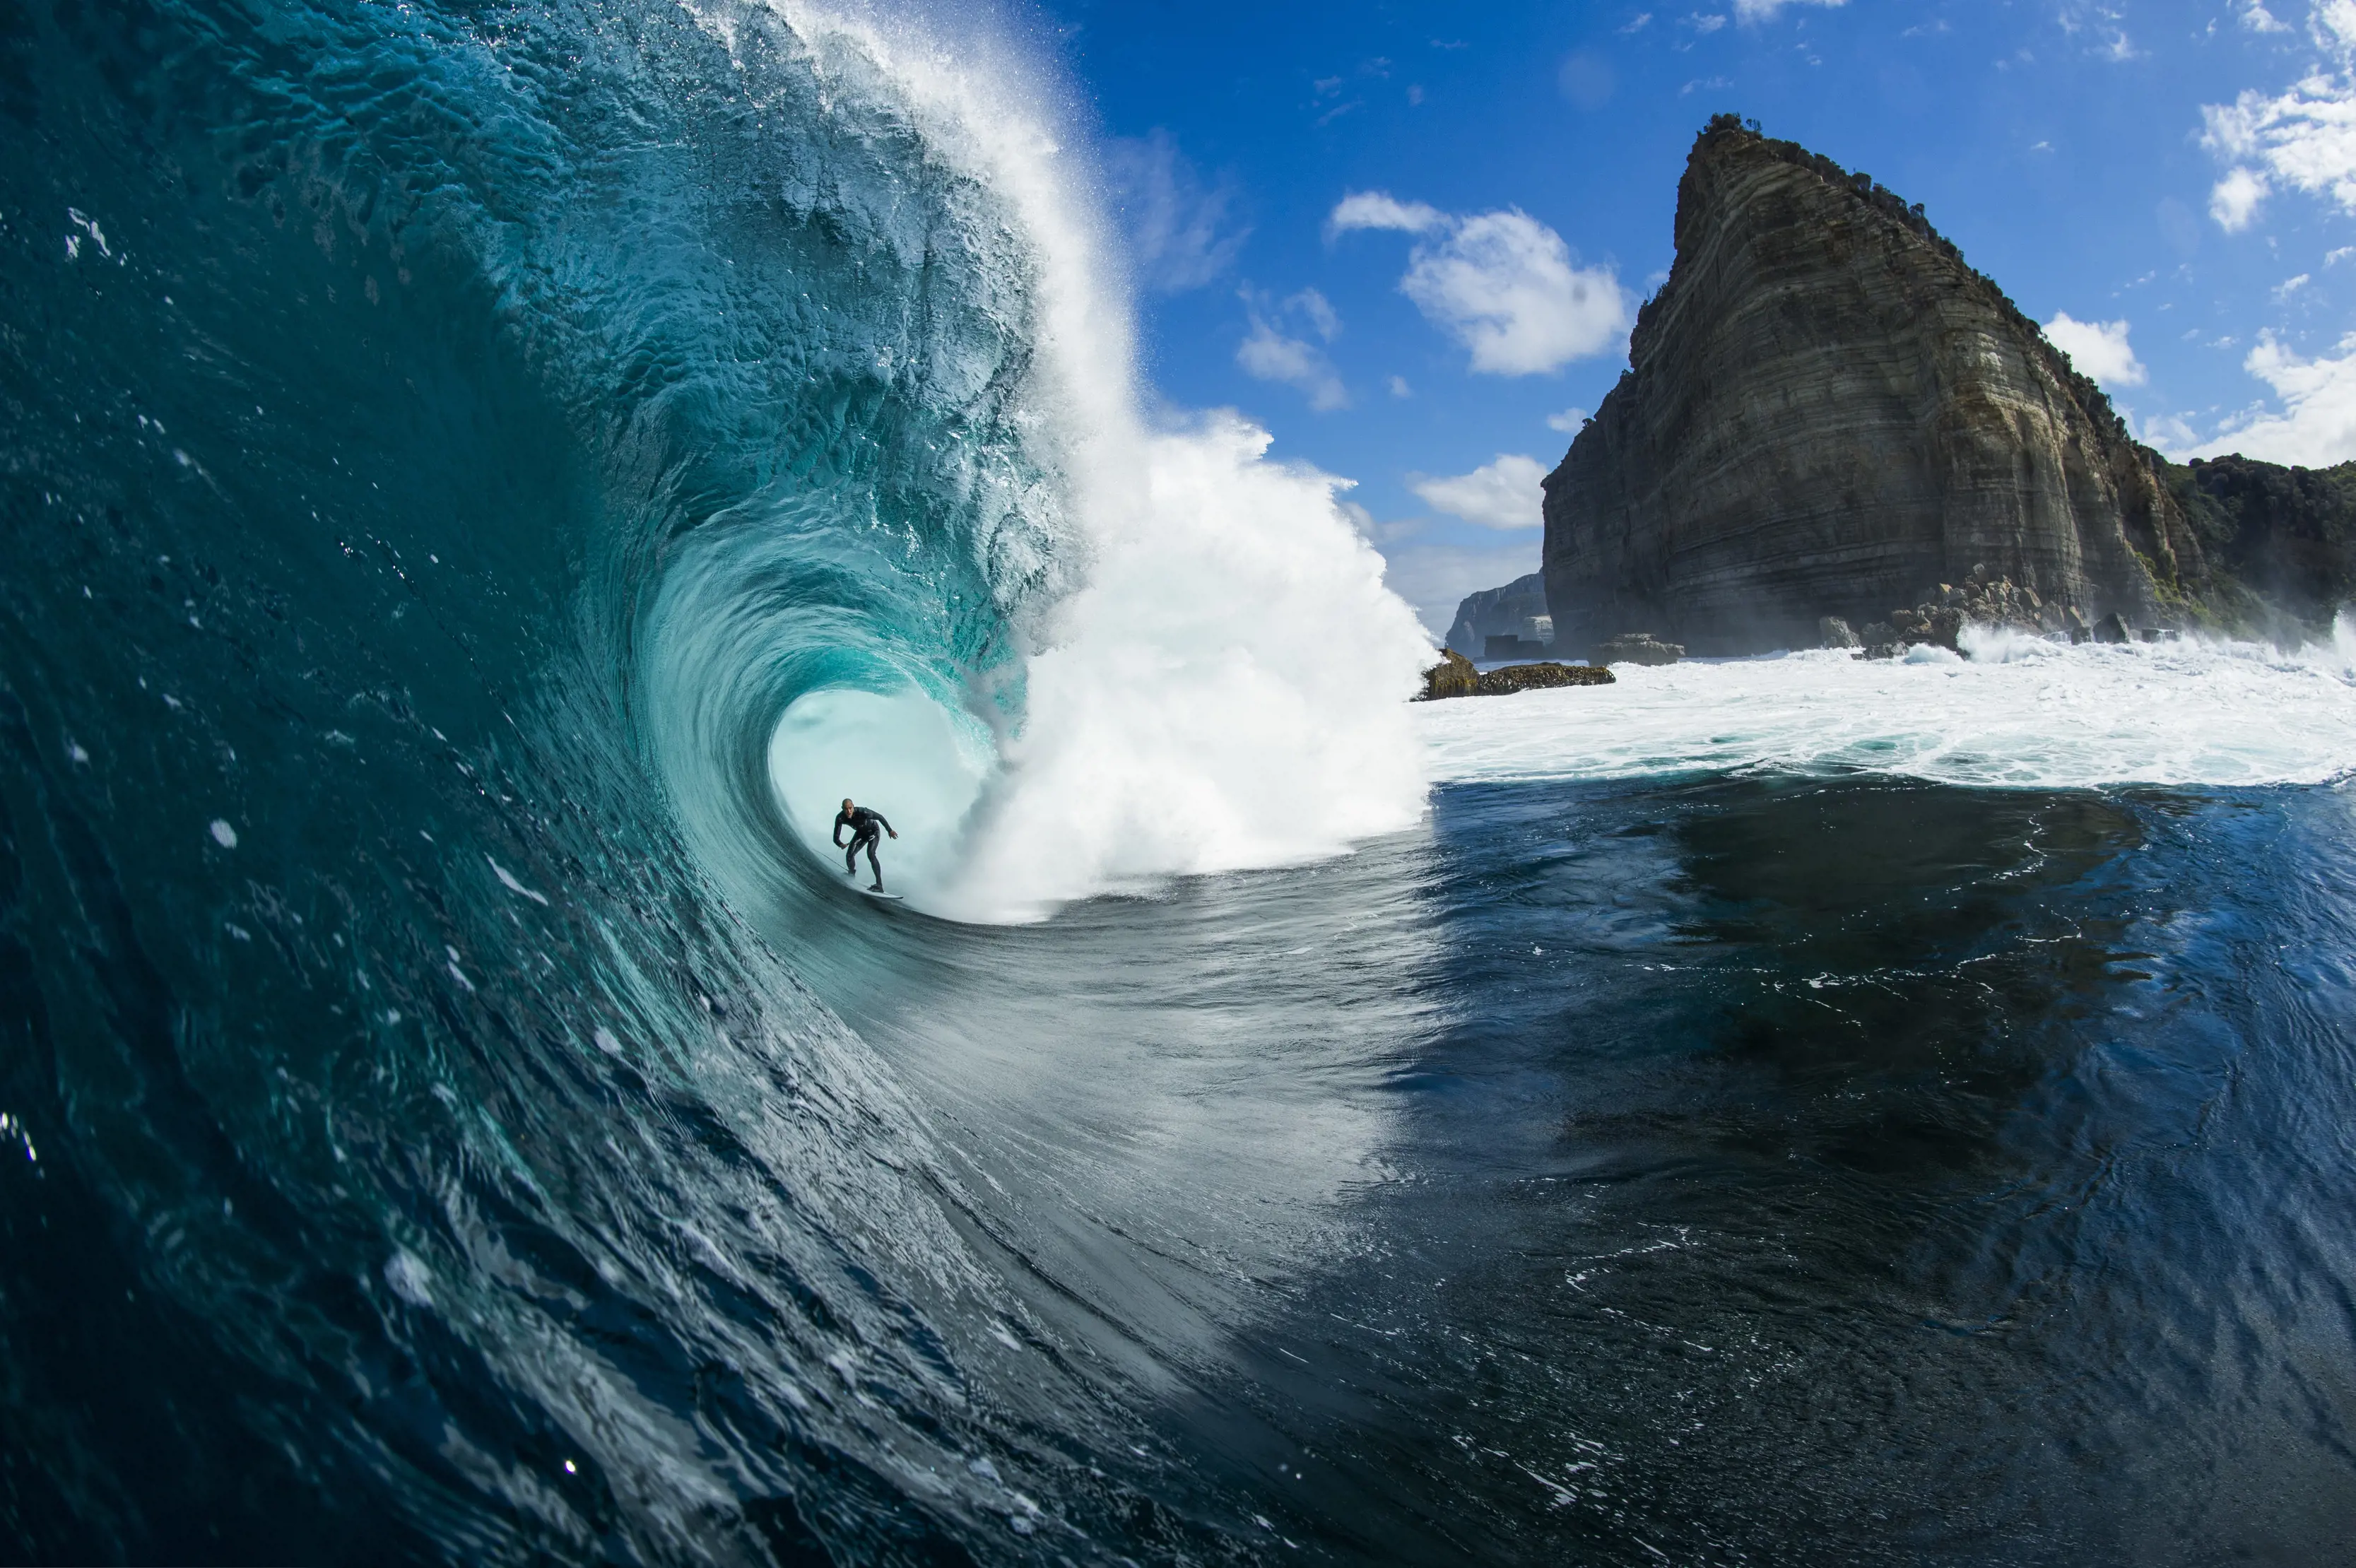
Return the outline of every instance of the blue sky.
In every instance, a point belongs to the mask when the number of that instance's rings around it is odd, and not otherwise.
[[[2356,453],[2356,0],[2158,4],[2152,0],[1716,0],[1710,4],[1231,5],[1216,0],[1044,0],[1044,30],[1098,123],[1109,195],[1134,254],[1150,382],[1175,408],[1238,407],[1274,434],[1273,453],[1352,478],[1361,523],[1390,560],[1392,581],[1439,631],[1460,595],[1536,569],[1539,545],[1535,485],[1624,367],[1627,324],[1669,268],[1676,185],[1695,134],[1710,113],[1730,109],[1876,178],[1913,202],[2107,387],[2139,434],[2173,454],[2228,451],[2318,464]]]

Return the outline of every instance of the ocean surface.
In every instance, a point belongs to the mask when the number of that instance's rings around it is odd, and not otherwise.
[[[1410,707],[1429,644],[1317,475],[1234,414],[1172,415],[1141,383],[1083,112],[1017,29],[789,4],[23,3],[0,22],[0,1558],[10,1562],[2309,1563],[2344,1560],[2356,1515],[2356,627],[2292,650],[2210,640],[2072,649],[1991,635],[1893,664],[1817,653],[1623,671],[1616,686]],[[844,794],[886,810],[892,904],[860,896],[824,840]]]

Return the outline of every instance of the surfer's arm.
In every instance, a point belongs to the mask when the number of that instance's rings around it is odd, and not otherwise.
[[[892,827],[887,819],[879,813],[874,814],[875,820],[883,826],[887,834],[896,839],[896,830]]]
[[[835,848],[842,848],[841,834],[848,819],[841,814],[838,814],[833,825],[831,838]]]

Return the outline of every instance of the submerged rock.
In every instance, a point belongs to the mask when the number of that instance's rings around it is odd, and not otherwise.
[[[1608,668],[1543,662],[1509,666],[1484,673],[1477,672],[1471,661],[1451,650],[1443,650],[1443,661],[1425,672],[1425,689],[1416,700],[1434,700],[1450,698],[1505,694],[1532,689],[1610,684],[1615,679]]]
[[[1622,633],[1611,640],[1595,645],[1590,656],[1596,664],[1629,664],[1642,666],[1666,666],[1677,662],[1685,654],[1685,645],[1661,642],[1650,632]]]

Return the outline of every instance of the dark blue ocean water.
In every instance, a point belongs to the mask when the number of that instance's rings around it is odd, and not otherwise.
[[[2344,787],[1985,790],[1831,769],[1688,768],[1611,782],[1443,784],[1424,823],[1310,865],[1167,880],[1020,926],[960,925],[860,899],[796,839],[770,790],[769,738],[801,692],[912,688],[1019,728],[1025,619],[1076,581],[1025,419],[1036,282],[991,194],[869,67],[753,8],[25,4],[0,16],[0,1556],[11,1561],[2325,1563],[2356,1512],[2351,803]]]

